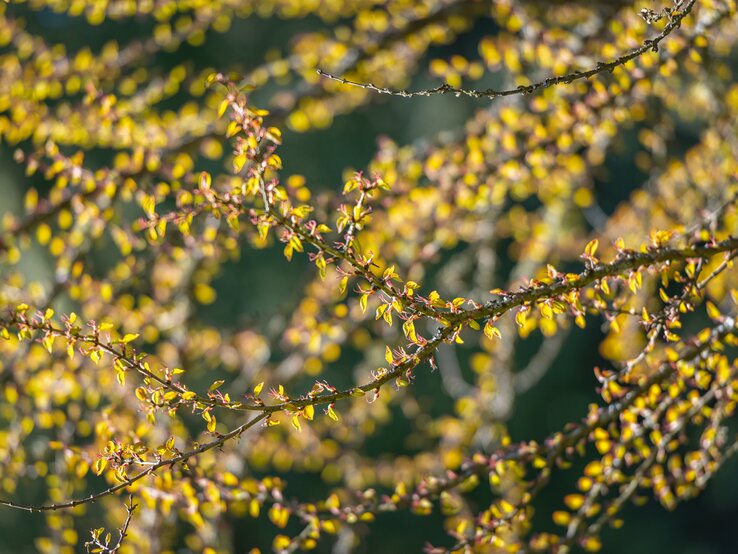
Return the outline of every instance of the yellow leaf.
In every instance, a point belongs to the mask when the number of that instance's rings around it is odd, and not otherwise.
[[[346,194],[357,188],[359,183],[356,179],[352,179],[347,181],[346,182],[343,189],[343,194]]]
[[[712,302],[708,300],[706,303],[706,307],[707,313],[710,318],[714,320],[719,320],[722,315],[718,308]]]
[[[99,459],[95,461],[93,468],[93,469],[96,474],[97,475],[101,475],[107,465],[108,461],[106,458],[99,458]]]
[[[49,334],[42,339],[42,343],[46,350],[50,353],[52,352],[54,340],[54,336]]]
[[[242,154],[235,156],[233,160],[233,167],[234,173],[239,173],[242,169],[245,164],[246,160],[246,155]]]
[[[498,328],[493,326],[489,321],[484,328],[484,333],[490,340],[495,338],[500,339],[501,337],[501,333]]]
[[[254,395],[258,397],[262,390],[264,386],[264,382],[260,382],[253,388]]]
[[[301,425],[299,420],[299,416],[296,414],[292,417],[291,421],[292,425],[297,431],[301,432]]]
[[[406,337],[414,343],[417,343],[417,338],[415,329],[414,324],[412,320],[407,320],[403,325],[403,330]]]
[[[250,501],[249,506],[249,515],[254,518],[255,518],[259,517],[260,511],[261,506],[256,498],[252,498]]]
[[[284,528],[286,526],[289,519],[289,511],[284,507],[279,504],[274,504],[269,511],[269,517],[272,522],[275,525],[280,528]]]
[[[291,539],[284,535],[277,535],[273,541],[273,550],[276,552],[280,552],[285,551],[289,547],[291,543]]]
[[[226,137],[229,138],[233,136],[239,132],[241,128],[236,121],[231,121],[228,125],[226,131]]]
[[[293,427],[299,431],[302,432],[302,425],[300,425],[300,418],[301,417],[296,414],[292,416],[292,427]]]
[[[516,313],[515,318],[516,324],[520,327],[524,327],[526,322],[527,316],[527,310],[521,309]]]
[[[594,257],[598,247],[598,239],[593,239],[586,245],[585,250],[585,254],[590,257]]]
[[[385,304],[380,304],[377,308],[375,314],[375,319],[377,320],[381,318],[384,314],[387,309],[388,306]]]
[[[225,113],[229,104],[229,103],[228,99],[223,99],[219,105],[217,112],[219,118],[222,117]]]
[[[556,511],[552,513],[552,518],[555,524],[562,526],[566,526],[571,520],[571,513],[564,511]]]
[[[564,497],[564,502],[570,510],[578,510],[583,504],[585,500],[583,495],[577,494],[570,494]]]
[[[319,272],[321,279],[324,279],[326,274],[326,269],[327,265],[325,260],[321,253],[315,260],[315,263],[319,270]]]
[[[542,316],[546,319],[552,319],[553,315],[553,311],[550,305],[545,303],[540,305],[540,308]]]
[[[602,544],[599,538],[591,536],[583,540],[582,545],[585,551],[590,552],[597,552],[602,548]]]
[[[268,127],[267,132],[270,136],[273,141],[277,144],[281,144],[281,140],[282,134],[280,129],[276,127]]]

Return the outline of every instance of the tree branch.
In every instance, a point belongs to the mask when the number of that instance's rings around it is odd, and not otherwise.
[[[691,0],[681,12],[670,14],[668,23],[660,34],[652,39],[648,39],[639,47],[608,62],[599,62],[592,68],[582,71],[574,71],[561,76],[551,77],[530,85],[523,85],[510,89],[497,90],[492,88],[484,90],[467,89],[444,84],[434,88],[412,91],[386,88],[378,86],[372,83],[363,83],[350,80],[318,69],[318,74],[329,79],[348,85],[364,89],[372,90],[378,93],[407,98],[430,96],[440,94],[452,94],[458,97],[462,96],[491,99],[521,94],[530,94],[560,84],[569,84],[575,81],[588,79],[606,71],[610,72],[649,51],[657,52],[660,43],[676,29],[680,27],[681,22],[691,11],[697,0]]]

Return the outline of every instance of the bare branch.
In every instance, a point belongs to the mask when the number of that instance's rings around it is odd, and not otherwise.
[[[669,14],[669,21],[660,34],[652,39],[648,39],[639,47],[608,62],[599,62],[593,67],[587,70],[573,72],[560,76],[548,78],[530,85],[522,85],[515,88],[499,90],[493,89],[479,90],[456,87],[445,84],[434,88],[414,91],[392,89],[378,86],[372,83],[364,83],[358,82],[326,72],[321,69],[316,70],[318,74],[329,79],[348,85],[377,92],[377,93],[406,98],[425,97],[440,94],[452,94],[458,97],[463,96],[474,98],[484,98],[492,100],[497,98],[521,94],[530,94],[556,85],[567,84],[580,80],[585,80],[604,72],[611,72],[616,68],[650,51],[657,52],[661,42],[681,25],[681,21],[691,12],[697,0],[691,0],[682,11]]]

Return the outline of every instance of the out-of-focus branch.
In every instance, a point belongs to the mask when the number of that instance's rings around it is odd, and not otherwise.
[[[537,384],[546,373],[551,366],[562,347],[568,334],[568,330],[561,330],[556,335],[546,338],[539,349],[523,370],[513,375],[513,383],[516,394],[521,394],[527,391]]]

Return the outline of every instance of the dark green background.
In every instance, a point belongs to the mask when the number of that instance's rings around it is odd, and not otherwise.
[[[303,173],[312,187],[339,191],[344,168],[364,168],[373,155],[378,135],[388,135],[402,145],[447,130],[458,130],[475,110],[486,106],[486,102],[440,96],[410,100],[377,96],[372,104],[337,118],[329,129],[300,135],[287,132],[281,152],[286,173]],[[651,501],[645,508],[627,508],[625,525],[620,531],[605,531],[603,552],[709,554],[738,552],[733,520],[738,516],[738,484],[735,478],[736,462],[729,462],[700,498],[682,505],[672,514]],[[510,428],[514,440],[540,439],[567,422],[579,420],[595,397],[594,388],[596,384],[590,368],[602,362],[597,353],[600,332],[595,327],[572,333],[551,371],[535,388],[518,399]],[[305,279],[305,261],[296,259],[287,267],[278,251],[244,251],[240,263],[227,265],[215,284],[222,299],[199,314],[205,320],[232,326],[276,310],[288,313]],[[184,61],[198,68],[236,69],[244,72],[261,61],[266,51],[275,48],[283,50],[295,34],[324,26],[315,18],[293,21],[251,19],[234,22],[232,29],[224,35],[209,33],[205,46],[196,48],[185,45],[176,52],[161,54],[150,60],[151,66],[171,67]],[[72,53],[85,45],[95,50],[112,37],[123,43],[144,35],[150,28],[147,22],[111,22],[98,27],[46,11],[37,13],[11,8],[28,15],[29,28],[44,36],[48,42],[64,41]],[[425,543],[448,544],[439,515],[423,518],[404,513],[379,516],[361,552],[419,552]],[[610,187],[606,181],[597,184],[599,199],[608,212],[627,197],[628,191],[640,185],[644,176],[632,165],[632,154],[638,146],[632,129],[623,135],[619,150],[609,154],[606,166],[626,186]],[[23,552],[41,526],[43,516],[0,510],[0,551]],[[5,145],[0,146],[0,188],[6,200],[5,209],[18,209],[27,180],[11,160],[11,150]],[[276,529],[262,519],[235,522],[235,542],[240,553],[258,545],[267,550]],[[478,38],[491,29],[481,24],[462,36],[454,45],[432,51],[431,56],[459,52],[473,58]],[[325,493],[325,486],[310,475],[287,475],[291,494],[319,498]],[[403,437],[412,427],[399,415],[390,432],[381,435],[383,451],[401,453],[405,447]],[[570,491],[569,475],[559,482],[555,479],[538,504],[544,513],[560,507],[561,496]],[[441,381],[437,373],[419,377],[415,394],[435,397]],[[674,148],[681,152],[696,142],[699,130],[683,125],[679,127]],[[254,94],[255,105],[268,105],[270,88]],[[414,80],[415,87],[431,84],[423,71]],[[244,289],[261,291],[257,297],[238,294]],[[319,550],[330,551],[326,543]]]

